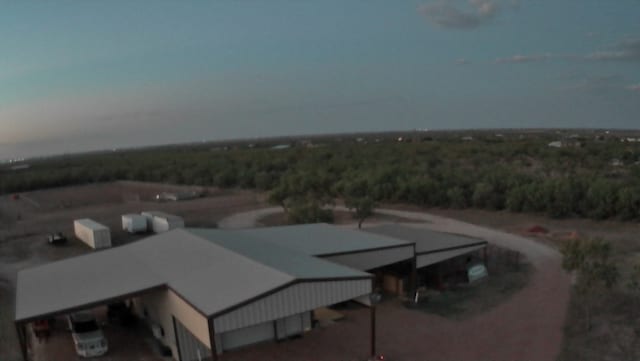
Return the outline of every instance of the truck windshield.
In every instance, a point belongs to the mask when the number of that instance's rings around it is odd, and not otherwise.
[[[91,321],[77,322],[73,322],[73,331],[76,333],[81,333],[90,332],[98,330],[98,326],[95,320],[89,320]]]

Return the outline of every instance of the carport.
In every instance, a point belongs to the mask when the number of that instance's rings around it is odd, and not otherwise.
[[[415,226],[400,224],[386,224],[365,229],[367,231],[378,235],[382,235],[407,241],[415,244],[416,266],[417,270],[424,269],[427,267],[437,265],[460,256],[468,255],[480,250],[484,250],[483,258],[486,264],[486,249],[488,242],[484,240],[448,233],[439,232]]]
[[[200,229],[177,229],[130,244],[21,271],[18,275],[15,318],[24,359],[28,360],[26,329],[28,322],[107,304],[117,300],[132,300],[136,313],[155,329],[165,344],[172,349],[174,358],[184,361],[217,359],[217,355],[227,350],[261,341],[285,339],[290,336],[301,334],[310,327],[310,314],[312,310],[370,294],[372,290],[371,275],[290,249],[267,243],[249,236],[234,232]]]

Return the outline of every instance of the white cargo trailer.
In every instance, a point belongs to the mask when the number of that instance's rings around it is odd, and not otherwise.
[[[111,247],[111,240],[109,228],[90,219],[79,219],[74,221],[74,232],[76,237],[91,247],[95,249],[107,248]]]
[[[160,233],[168,231],[172,229],[184,227],[184,221],[181,217],[157,211],[148,211],[140,213],[147,219],[147,225],[149,229],[153,230],[154,233]]]
[[[147,225],[147,219],[145,216],[138,214],[126,214],[122,216],[122,229],[130,233],[141,233],[146,232],[148,228]]]

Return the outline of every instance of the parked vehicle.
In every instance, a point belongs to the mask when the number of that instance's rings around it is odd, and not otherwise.
[[[37,320],[32,323],[32,329],[36,338],[37,338],[40,343],[43,339],[45,340],[49,338],[51,331],[50,322],[47,318],[43,320]]]
[[[71,330],[76,352],[79,356],[86,357],[100,356],[105,354],[108,350],[108,343],[100,327],[97,322],[93,313],[87,311],[74,313],[68,316],[69,327]]]
[[[54,245],[58,245],[63,244],[67,242],[67,238],[60,232],[55,232],[57,233],[51,233],[47,235],[47,242],[50,244]]]
[[[123,326],[129,326],[135,323],[136,319],[129,306],[123,301],[120,301],[109,304],[107,310],[107,316],[110,323],[117,323]]]

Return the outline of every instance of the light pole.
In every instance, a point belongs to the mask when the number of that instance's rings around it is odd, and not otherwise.
[[[371,355],[371,360],[375,360],[376,356],[376,305],[381,302],[382,295],[378,292],[374,292],[369,295],[370,302],[371,304],[370,308],[371,314],[371,336],[370,343],[371,349],[370,351]]]

